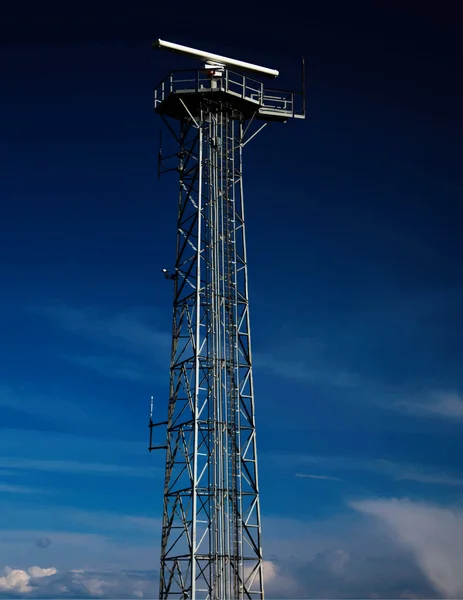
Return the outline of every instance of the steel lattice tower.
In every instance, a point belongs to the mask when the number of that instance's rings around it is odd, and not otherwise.
[[[226,600],[264,597],[262,551],[251,347],[245,224],[243,200],[243,148],[270,120],[283,122],[292,117],[304,118],[303,94],[266,90],[262,83],[244,74],[230,71],[227,66],[238,62],[159,41],[155,45],[209,60],[205,68],[171,73],[155,90],[155,106],[177,143],[178,151],[169,157],[160,156],[160,172],[178,171],[180,184],[177,227],[177,253],[174,273],[163,272],[174,284],[173,337],[170,376],[170,393],[167,422],[155,423],[150,419],[150,450],[160,447],[166,448],[166,467],[161,551],[160,598]],[[153,427],[165,424],[168,428],[165,446],[152,446]],[[240,62],[241,71],[268,70]]]

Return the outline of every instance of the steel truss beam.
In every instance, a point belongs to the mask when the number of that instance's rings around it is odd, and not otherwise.
[[[168,125],[178,144],[178,166],[180,185],[178,205],[177,248],[174,283],[173,338],[167,432],[167,450],[161,554],[160,599],[181,598],[217,600],[264,599],[260,515],[248,294],[248,281],[243,196],[242,157],[243,146],[250,137],[241,114],[226,106],[203,99],[199,112],[193,117],[186,109],[177,134],[173,126]]]

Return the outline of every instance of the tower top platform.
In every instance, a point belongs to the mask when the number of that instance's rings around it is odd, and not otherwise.
[[[253,117],[259,120],[284,122],[291,118],[305,118],[304,97],[303,93],[285,91],[265,88],[263,83],[242,73],[235,72],[227,69],[202,69],[172,71],[154,90],[154,108],[157,113],[176,119],[183,119],[189,110],[192,116],[197,117],[202,99],[208,99],[241,114],[245,120]]]

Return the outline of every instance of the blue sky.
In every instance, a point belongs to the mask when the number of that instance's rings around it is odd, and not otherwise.
[[[254,28],[243,27],[244,4],[232,17],[203,4],[203,17],[184,4],[157,13],[148,3],[97,8],[83,4],[76,13],[51,4],[0,17],[2,132],[0,138],[1,235],[0,390],[0,597],[156,598],[163,477],[162,455],[147,453],[149,396],[155,394],[155,409],[163,420],[167,401],[172,289],[159,270],[175,261],[176,176],[156,181],[159,121],[152,111],[152,88],[171,69],[185,65],[179,57],[153,52],[149,44],[158,36],[280,69],[282,87],[298,86],[300,54],[307,58],[308,120],[270,126],[246,148],[245,185],[255,381],[267,589],[269,598],[462,598],[463,580],[458,560],[463,550],[463,382],[462,378],[463,272],[461,268],[462,126],[457,40],[460,28],[456,9],[416,7],[413,3],[350,7],[309,5],[306,15],[247,15]]]

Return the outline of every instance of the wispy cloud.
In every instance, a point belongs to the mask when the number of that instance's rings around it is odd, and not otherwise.
[[[154,473],[154,469],[147,470],[146,468],[115,464],[83,462],[56,460],[40,460],[25,458],[18,458],[0,457],[0,466],[10,469],[19,469],[33,471],[64,472],[78,474],[88,474],[109,475],[133,477],[153,478]],[[155,471],[160,474],[160,470]]]
[[[90,308],[86,309],[57,305],[52,306],[35,307],[34,312],[43,315],[62,328],[68,331],[113,348],[129,352],[133,354],[151,357],[161,351],[169,350],[171,343],[171,334],[165,331],[160,331],[148,317],[145,311],[137,310],[124,313],[110,314]]]
[[[119,541],[124,539],[133,543],[135,539],[138,543],[142,541],[154,546],[153,551],[157,549],[156,543],[161,534],[162,526],[162,515],[152,516],[147,516],[143,513],[138,513],[129,514],[103,507],[99,510],[87,510],[67,505],[54,504],[52,509],[46,504],[28,504],[24,503],[18,504],[13,496],[0,498],[1,514],[1,535],[2,543],[11,543],[30,544],[30,549],[32,553],[38,548],[56,549],[56,541],[65,541],[69,538],[62,538],[66,531],[70,534],[69,543],[85,546],[85,535],[91,542],[92,536],[101,536]],[[23,530],[11,529],[10,524],[21,522]],[[33,528],[39,524],[41,529]],[[33,556],[42,556],[40,552]]]
[[[459,421],[463,419],[463,395],[457,391],[451,391],[425,388],[419,393],[409,391],[407,381],[401,386],[393,386],[386,383],[372,380],[367,377],[336,365],[330,365],[328,361],[322,361],[319,357],[313,358],[309,351],[310,358],[306,360],[288,360],[285,352],[285,359],[268,354],[257,355],[254,361],[256,367],[270,372],[276,376],[297,382],[307,383],[328,390],[341,387],[344,400],[350,403],[368,405],[369,409],[375,407],[381,410],[397,412],[411,417],[436,418]]]
[[[32,488],[24,486],[0,483],[0,493],[24,494],[35,494],[48,493],[48,490],[45,490],[37,488]]]
[[[299,478],[313,479],[316,480],[327,480],[338,481],[341,480],[337,477],[325,475],[318,475],[302,473],[296,473],[295,476]]]
[[[402,387],[392,386],[385,383],[373,381],[366,377],[335,365],[321,362],[319,358],[305,361],[289,360],[265,354],[257,356],[254,362],[257,367],[270,372],[279,377],[292,380],[320,386],[325,389],[336,388],[343,388],[345,400],[356,403],[368,403],[369,408],[375,407],[382,410],[392,411],[413,417],[438,418],[450,420],[463,420],[463,396],[457,391],[424,389],[419,393],[410,393],[406,381]]]
[[[351,388],[360,384],[361,380],[359,375],[346,369],[336,367],[322,364],[319,357],[307,356],[308,349],[304,353],[305,357],[304,360],[296,359],[289,360],[275,355],[264,353],[255,353],[253,363],[255,368],[272,373],[273,375],[287,379],[321,385],[327,385],[332,387]]]
[[[463,474],[454,474],[450,473],[444,469],[420,465],[415,465],[399,464],[384,460],[377,460],[372,463],[372,468],[377,471],[389,475],[398,481],[405,480],[431,484],[448,486],[463,487]]]
[[[123,379],[133,381],[152,381],[152,370],[140,363],[116,356],[98,356],[94,355],[88,356],[61,354],[60,358],[74,364],[94,371],[100,375],[117,379]]]
[[[463,419],[463,398],[461,394],[457,392],[443,391],[437,390],[424,393],[421,398],[414,398],[400,399],[395,402],[395,408],[404,412],[420,416],[436,416],[450,419],[459,420]]]
[[[35,314],[45,317],[58,327],[89,342],[89,353],[84,355],[65,352],[58,353],[61,359],[94,371],[102,376],[137,381],[152,379],[154,367],[166,368],[170,357],[171,339],[170,331],[159,328],[148,311],[140,309],[116,313],[111,313],[91,308],[78,308],[60,305],[39,306],[31,309]],[[96,354],[94,347],[95,343],[101,347]],[[105,348],[104,353],[101,348]]]
[[[0,456],[9,455],[13,452],[29,457],[31,446],[35,451],[35,456],[46,454],[52,456],[56,455],[56,448],[60,449],[60,458],[82,456],[88,457],[103,456],[113,457],[116,462],[123,458],[131,457],[140,462],[141,457],[146,457],[147,453],[146,444],[139,438],[131,440],[102,436],[88,436],[36,429],[3,428],[0,438]]]
[[[162,520],[159,518],[154,518],[138,516],[139,517],[133,516],[127,516],[126,519],[128,522],[133,524],[136,526],[141,528],[146,531],[155,531],[158,533],[162,524]]]
[[[365,459],[357,457],[341,456],[324,456],[297,454],[279,454],[262,454],[261,460],[268,459],[286,469],[290,469],[305,467],[316,468],[338,472],[355,471],[365,471],[389,477],[397,481],[408,481],[456,487],[463,487],[463,474],[452,472],[435,466],[398,463],[383,459]],[[332,478],[342,480],[336,476],[321,474],[305,474],[300,471],[295,474],[299,478],[324,479]]]
[[[300,350],[294,354],[294,359],[288,359],[292,351],[283,351],[279,354],[256,354],[254,360],[254,366],[270,373],[275,376],[296,382],[317,386],[325,390],[336,389],[342,389],[343,399],[350,403],[368,405],[369,409],[375,407],[381,410],[392,411],[413,417],[437,418],[451,420],[463,420],[463,396],[457,391],[452,391],[429,389],[424,388],[420,393],[410,392],[406,380],[402,386],[390,385],[384,382],[375,381],[366,376],[329,362],[316,355],[309,340],[306,351]],[[300,340],[296,345],[304,345]]]
[[[84,476],[99,479],[91,485],[104,488],[103,478],[132,478],[134,485],[145,485],[144,480],[160,478],[164,473],[164,465],[161,456],[155,456],[147,450],[148,440],[138,439],[134,441],[107,438],[103,436],[96,438],[48,431],[4,429],[0,438],[0,469],[7,472],[3,481],[12,483],[11,477],[15,477],[14,483],[28,486],[30,472],[55,473],[67,473],[76,475],[71,479],[66,479],[65,486],[75,486],[75,478]],[[57,478],[49,479],[48,475],[41,478],[45,485],[49,481],[53,483]],[[138,479],[139,483],[134,482]]]
[[[4,385],[0,385],[0,407],[6,408],[54,421],[61,418],[68,418],[71,413],[74,420],[83,421],[87,420],[87,415],[83,408],[76,403],[71,401],[65,397],[43,394],[21,389],[14,389]]]
[[[167,369],[170,355],[171,341],[171,330],[159,325],[159,317],[150,310],[137,309],[116,313],[111,313],[93,308],[79,308],[57,304],[32,308],[36,315],[40,315],[64,330],[85,340],[90,344],[88,354],[60,352],[59,358],[107,377],[132,381],[152,381],[154,369]],[[409,392],[406,380],[402,386],[395,387],[383,382],[373,380],[363,372],[355,371],[338,360],[334,361],[329,351],[330,333],[324,341],[308,336],[279,342],[278,346],[262,352],[257,348],[254,353],[254,368],[280,378],[329,390],[343,390],[344,400],[355,403],[368,403],[368,406],[416,417],[463,419],[463,398],[458,392],[425,390],[418,396]],[[358,321],[362,315],[350,315],[354,323],[344,323],[343,328],[344,334],[355,336],[353,344],[359,335],[373,335],[360,326]],[[423,316],[436,307],[434,301],[446,302],[453,297],[447,292],[422,298]],[[369,323],[374,317],[382,322],[384,306],[380,304],[364,314]],[[397,300],[406,315],[419,301],[413,294],[413,303],[408,296]],[[60,411],[67,412],[61,400]],[[375,344],[379,343],[375,334]],[[97,353],[94,344],[99,346]]]
[[[463,288],[426,290],[420,289],[397,289],[381,286],[368,300],[347,311],[337,311],[328,318],[322,307],[322,319],[310,319],[305,323],[296,323],[290,314],[286,329],[279,327],[280,337],[275,345],[267,348],[259,355],[258,347],[254,348],[255,366],[278,378],[285,378],[288,382],[320,387],[328,401],[332,398],[334,403],[341,401],[354,405],[368,405],[369,412],[373,409],[392,411],[414,418],[463,420],[463,397],[460,388],[463,383],[458,367],[463,355],[457,344],[457,333],[463,320]],[[445,343],[450,331],[455,341],[450,355]],[[414,392],[420,383],[423,389],[419,395]]]

